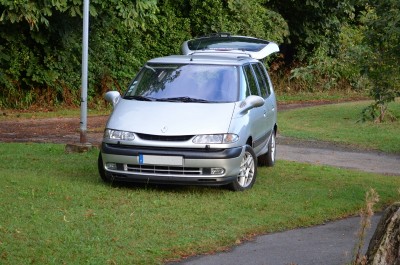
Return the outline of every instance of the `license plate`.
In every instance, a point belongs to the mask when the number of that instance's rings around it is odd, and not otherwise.
[[[183,157],[179,156],[163,156],[151,155],[147,155],[139,154],[138,159],[138,163],[141,165],[147,164],[150,165],[154,165],[173,166],[183,166]]]

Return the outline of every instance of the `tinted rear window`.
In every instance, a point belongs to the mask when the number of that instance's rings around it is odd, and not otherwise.
[[[190,50],[205,50],[209,49],[211,50],[215,49],[215,50],[219,49],[238,50],[248,51],[255,52],[259,51],[266,46],[270,42],[262,40],[253,38],[233,37],[208,37],[206,38],[200,38],[192,40],[188,42],[188,46]]]

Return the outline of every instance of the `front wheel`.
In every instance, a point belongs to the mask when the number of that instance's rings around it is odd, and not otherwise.
[[[275,131],[272,131],[272,132],[269,143],[268,144],[268,152],[265,154],[261,155],[258,159],[258,165],[261,166],[266,166],[270,167],[274,166],[276,157],[276,135]]]
[[[243,191],[251,188],[254,184],[256,179],[257,171],[257,159],[255,154],[252,148],[248,145],[246,145],[245,149],[245,153],[242,159],[240,167],[240,171],[238,177],[230,184],[230,188],[235,191]]]

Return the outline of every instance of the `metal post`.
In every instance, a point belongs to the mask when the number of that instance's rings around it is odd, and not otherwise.
[[[81,110],[80,133],[80,144],[87,144],[87,139],[86,135],[87,131],[87,104],[88,70],[88,58],[89,26],[89,0],[84,0],[83,13],[83,29],[82,52],[82,77],[81,100]]]

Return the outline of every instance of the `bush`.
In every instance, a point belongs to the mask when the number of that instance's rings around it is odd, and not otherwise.
[[[122,90],[144,62],[150,58],[172,54],[179,54],[182,42],[195,36],[204,35],[212,32],[229,31],[233,33],[265,38],[280,42],[289,34],[287,24],[279,14],[266,8],[261,0],[230,0],[226,1],[212,0],[147,1],[143,0],[132,1],[128,0],[92,0],[90,8],[89,67],[88,100],[91,105],[102,101],[102,95],[107,89]],[[0,48],[0,108],[25,108],[33,105],[50,106],[62,104],[71,105],[80,105],[81,68],[82,8],[82,1],[58,0],[43,0],[35,2],[12,1],[0,0],[0,6],[4,11],[0,20],[0,42],[4,43]]]

